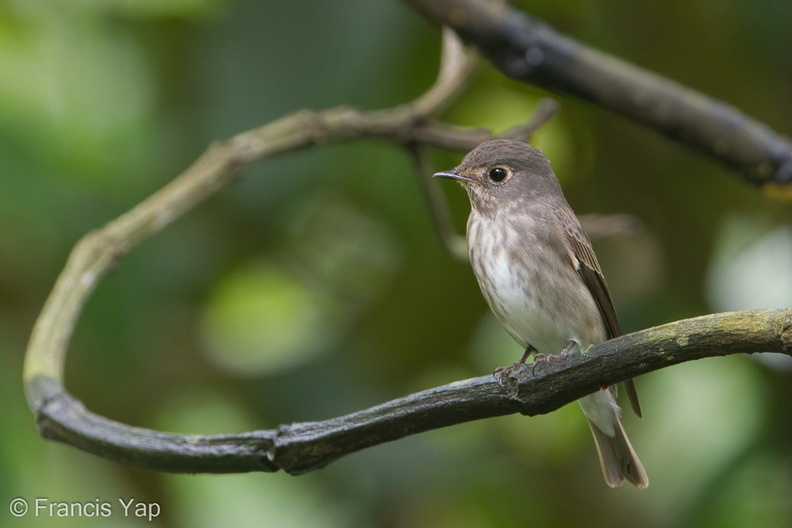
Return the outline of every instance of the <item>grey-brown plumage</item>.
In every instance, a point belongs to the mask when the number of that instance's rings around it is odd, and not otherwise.
[[[457,180],[466,188],[472,207],[467,228],[467,236],[470,261],[484,296],[496,316],[511,336],[526,350],[519,362],[497,372],[504,374],[522,364],[532,352],[547,357],[573,350],[584,352],[589,346],[620,335],[618,320],[607,286],[589,240],[563,195],[560,185],[546,157],[537,149],[526,144],[509,140],[494,140],[482,144],[468,154],[456,170],[438,173],[434,176]],[[616,387],[609,387],[579,400],[593,433],[605,479],[609,486],[618,486],[626,480],[641,488],[648,485],[647,476],[624,431],[620,410],[616,402]],[[633,383],[629,381],[625,385],[633,408],[640,417],[640,409]]]

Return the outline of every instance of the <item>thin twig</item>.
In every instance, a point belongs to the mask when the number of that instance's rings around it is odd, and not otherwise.
[[[430,220],[439,240],[450,256],[459,261],[467,261],[468,257],[466,241],[464,237],[455,232],[452,216],[445,195],[440,187],[430,178],[434,172],[425,150],[420,144],[413,144],[408,147],[415,168],[414,172],[419,188],[427,206]]]
[[[501,135],[502,138],[512,139],[518,141],[529,142],[535,132],[541,128],[558,112],[560,105],[555,99],[549,98],[543,98],[539,100],[537,108],[529,122],[515,126]]]

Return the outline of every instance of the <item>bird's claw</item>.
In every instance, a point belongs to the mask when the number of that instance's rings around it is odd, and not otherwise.
[[[539,353],[535,355],[531,368],[532,375],[535,375],[535,371],[537,366],[541,364],[546,363],[551,360],[566,357],[568,353],[568,348],[566,347],[559,352],[560,353],[547,355]]]
[[[524,367],[525,363],[521,361],[518,361],[508,366],[498,368],[493,372],[493,376],[501,386],[506,386],[508,378],[510,378],[512,374],[518,371]]]
[[[495,370],[492,375],[501,387],[504,390],[512,397],[517,397],[519,393],[519,383],[517,377],[513,375],[525,366],[524,362],[519,361],[505,367],[500,367]]]

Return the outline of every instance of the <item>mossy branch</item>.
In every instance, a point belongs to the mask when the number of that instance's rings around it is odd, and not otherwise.
[[[430,430],[475,420],[516,413],[531,415],[548,413],[600,388],[662,368],[691,360],[737,353],[778,352],[792,355],[792,310],[760,310],[715,314],[683,320],[629,334],[594,346],[585,354],[575,354],[543,364],[533,374],[527,366],[503,388],[491,375],[459,381],[413,394],[367,409],[324,421],[286,424],[275,429],[217,435],[186,435],[170,434],[124,425],[91,413],[51,378],[40,375],[28,381],[29,391],[38,397],[37,418],[42,435],[112,460],[159,471],[224,473],[258,471],[271,472],[281,470],[297,474],[320,468],[334,460],[362,449]]]

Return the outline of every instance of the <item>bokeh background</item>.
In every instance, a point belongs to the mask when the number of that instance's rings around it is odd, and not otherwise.
[[[473,528],[523,526],[792,527],[792,367],[784,358],[735,356],[685,364],[638,378],[645,419],[626,415],[626,426],[651,478],[648,490],[606,488],[585,421],[575,404],[541,418],[511,416],[439,430],[360,452],[311,474],[171,475],[128,468],[40,438],[23,397],[21,374],[24,350],[32,325],[73,244],[83,235],[126,211],[177,175],[214,140],[222,140],[302,108],[320,109],[345,103],[368,109],[393,106],[419,95],[434,79],[439,49],[439,31],[396,0],[321,1],[189,0],[6,0],[0,4],[0,526],[86,526],[86,518],[14,518],[7,509],[11,499],[93,502],[133,498],[161,505],[161,515],[152,522],[124,517],[119,506],[102,526],[212,527],[216,526]],[[223,192],[126,257],[98,289],[79,324],[68,361],[67,387],[92,410],[125,423],[172,432],[209,433],[271,428],[281,423],[330,418],[436,385],[486,373],[517,358],[520,351],[490,315],[467,265],[451,260],[437,244],[405,153],[390,145],[369,141],[295,153],[254,166],[239,184]],[[717,165],[654,134],[579,101],[562,100],[561,112],[535,138],[552,162],[577,213],[632,214],[644,227],[637,233],[600,239],[595,243],[626,332],[714,311],[792,306],[792,217],[788,206],[773,203]],[[518,3],[567,34],[736,105],[781,132],[789,132],[792,119],[792,3],[767,0],[646,3],[542,0]],[[485,64],[465,94],[443,116],[451,122],[502,131],[528,118],[544,91],[512,82]],[[445,181],[445,188],[461,232],[468,207],[463,191]],[[458,164],[461,154],[433,151],[438,170]]]

